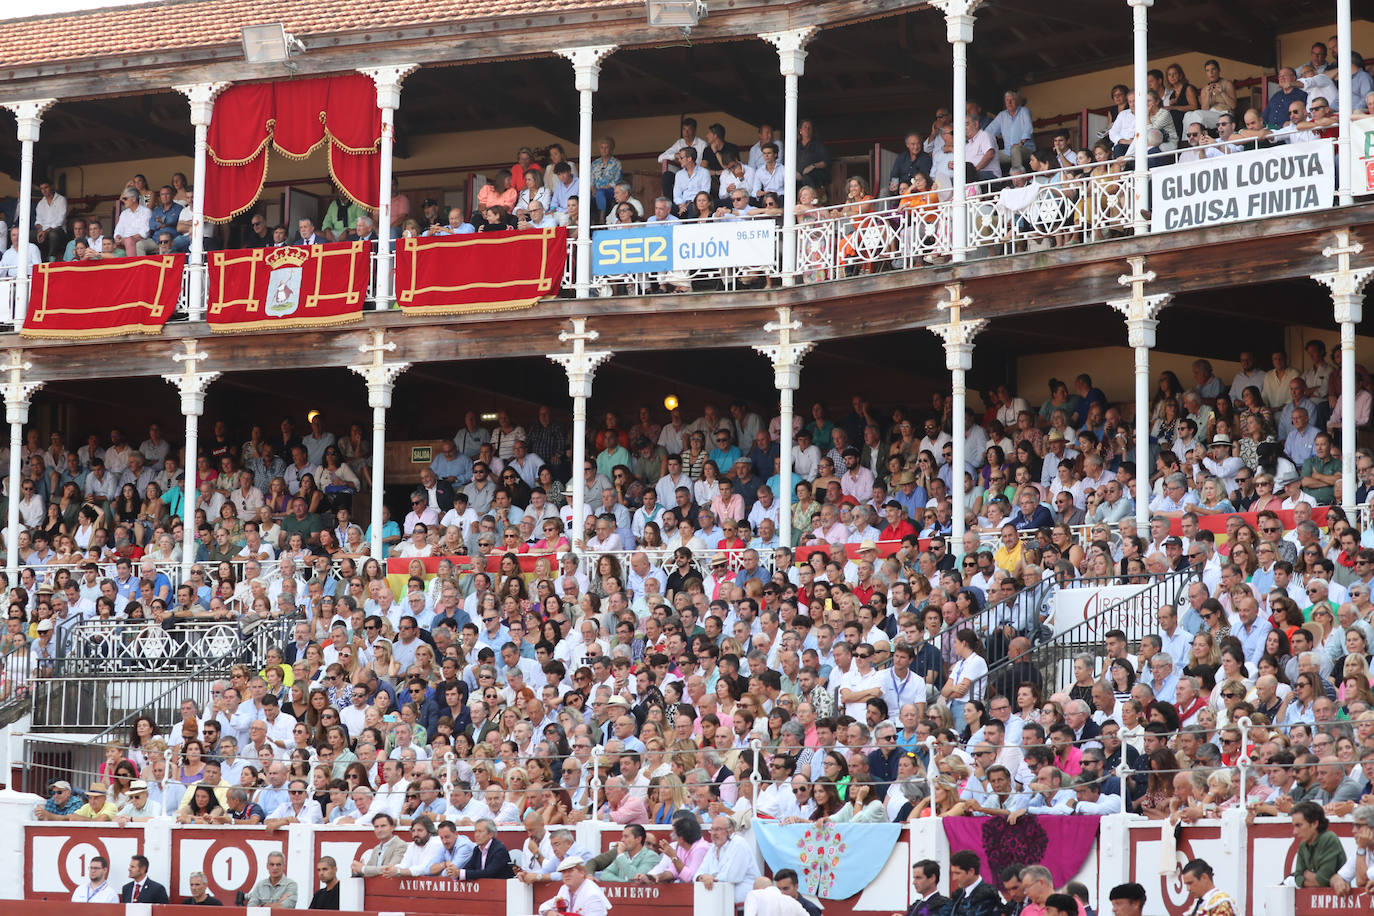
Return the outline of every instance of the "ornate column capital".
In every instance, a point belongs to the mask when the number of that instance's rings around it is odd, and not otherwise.
[[[1120,285],[1131,287],[1131,296],[1124,298],[1108,300],[1107,304],[1121,314],[1127,323],[1129,345],[1133,348],[1153,348],[1156,342],[1157,314],[1174,296],[1170,293],[1147,294],[1144,287],[1156,279],[1155,272],[1145,270],[1145,258],[1141,256],[1127,258],[1132,273],[1120,275],[1117,280]]]
[[[561,331],[558,335],[560,342],[573,344],[571,352],[546,354],[549,359],[562,367],[568,375],[570,397],[586,399],[590,397],[596,368],[610,358],[614,352],[607,350],[587,350],[586,344],[599,339],[599,332],[585,329],[586,318],[572,319],[573,331]]]
[[[418,64],[412,63],[369,68],[361,68],[357,71],[372,79],[377,88],[378,108],[393,109],[399,108],[401,86],[405,77],[418,68]]]
[[[790,319],[790,307],[779,307],[779,321],[766,323],[763,328],[766,334],[778,334],[778,343],[755,345],[754,349],[769,360],[775,370],[775,387],[780,390],[796,390],[799,386],[799,375],[803,359],[814,347],[813,342],[792,340],[792,333],[802,328],[801,322]]]
[[[1151,8],[1154,4],[1154,0],[1126,0],[1128,6],[1135,8]]]
[[[205,391],[209,384],[220,377],[221,373],[216,371],[199,371],[199,365],[208,358],[208,354],[198,350],[199,341],[189,338],[183,341],[184,352],[173,353],[172,359],[183,364],[184,368],[183,372],[162,374],[162,378],[177,387],[181,395],[182,411],[184,416],[200,416],[203,412]]]
[[[599,71],[602,60],[617,50],[618,45],[585,46],[555,49],[554,53],[572,62],[575,76],[575,88],[579,91],[599,91]]]
[[[973,39],[974,12],[982,5],[983,0],[930,0],[930,4],[945,15],[947,27],[947,41],[952,44],[958,42],[971,43]]]
[[[57,100],[51,98],[0,103],[15,115],[17,123],[17,134],[19,142],[38,142],[39,134],[42,116],[47,109],[56,104]]]
[[[31,395],[36,391],[42,388],[45,383],[39,380],[26,380],[21,376],[33,366],[25,360],[22,349],[9,349],[5,381],[1,382],[6,410],[7,423],[20,425],[27,424]]]
[[[1362,320],[1364,288],[1374,274],[1374,265],[1352,269],[1350,262],[1352,256],[1361,254],[1364,246],[1357,241],[1351,241],[1348,229],[1337,230],[1335,245],[1325,247],[1322,252],[1324,257],[1337,259],[1336,270],[1311,275],[1312,279],[1327,287],[1332,296],[1335,320],[1342,324],[1358,323]]]
[[[190,106],[191,122],[193,126],[208,126],[212,116],[214,99],[231,84],[227,81],[214,81],[179,85],[172,88],[188,99]]]
[[[804,65],[807,53],[805,47],[819,31],[819,27],[813,25],[796,29],[759,34],[759,38],[773,45],[778,51],[781,76],[800,76],[804,74]]]
[[[949,311],[949,320],[943,324],[932,325],[927,328],[942,340],[946,354],[946,366],[950,371],[971,369],[973,348],[973,340],[987,325],[987,319],[965,319],[962,315],[962,309],[972,304],[972,299],[962,294],[962,284],[957,282],[945,286],[950,299],[937,302],[937,308]]]
[[[371,362],[351,366],[348,368],[364,379],[368,387],[370,408],[390,409],[395,379],[410,367],[411,363],[400,361],[386,361],[386,354],[394,352],[398,345],[393,341],[387,341],[382,330],[372,330],[370,343],[360,344],[358,350],[365,355],[371,355]]]

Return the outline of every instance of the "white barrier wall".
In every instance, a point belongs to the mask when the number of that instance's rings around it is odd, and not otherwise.
[[[112,876],[122,884],[129,857],[139,852],[150,859],[150,877],[166,885],[175,899],[190,892],[185,881],[192,871],[205,871],[214,894],[226,903],[264,877],[267,854],[281,850],[287,857],[286,873],[300,885],[304,908],[315,885],[314,866],[321,855],[333,855],[345,875],[348,863],[376,842],[369,828],[296,825],[271,833],[262,828],[178,826],[166,820],[130,825],[37,822],[31,818],[36,796],[0,790],[0,857],[9,864],[12,880],[0,882],[0,900],[42,896],[65,899],[83,880],[90,857],[101,854],[110,860]],[[1192,858],[1205,858],[1215,870],[1217,885],[1235,897],[1241,916],[1292,916],[1293,893],[1276,887],[1291,870],[1295,849],[1291,825],[1286,818],[1261,818],[1248,825],[1243,810],[1231,810],[1219,820],[1201,821],[1165,838],[1160,822],[1131,815],[1102,817],[1096,844],[1075,877],[1088,887],[1092,903],[1103,912],[1110,888],[1128,881],[1139,881],[1149,894],[1144,916],[1186,916],[1191,908],[1178,872]],[[941,893],[949,893],[948,862],[951,851],[941,820],[924,818],[910,825],[878,876],[859,896],[842,901],[824,901],[831,914],[901,912],[911,902],[910,867],[916,860],[931,859],[941,866]],[[576,828],[580,845],[603,850],[620,836],[620,826],[585,821]],[[340,897],[344,909],[365,909],[362,881],[345,877]],[[1332,828],[1353,854],[1353,823],[1348,819],[1333,821]],[[520,847],[523,831],[502,829],[500,838],[514,851]],[[523,884],[507,898],[520,912],[529,912]],[[698,916],[713,916],[715,895],[704,895]]]

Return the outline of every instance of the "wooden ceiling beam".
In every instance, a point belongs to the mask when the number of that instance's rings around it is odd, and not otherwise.
[[[82,101],[61,103],[61,112],[71,117],[112,131],[115,136],[131,138],[158,155],[193,156],[193,139],[188,121],[185,132],[165,123],[151,124],[129,120],[102,102]],[[184,140],[184,146],[165,139],[168,134],[177,139]]]

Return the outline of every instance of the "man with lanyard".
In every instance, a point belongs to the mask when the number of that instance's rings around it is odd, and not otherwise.
[[[559,864],[558,871],[563,876],[563,884],[553,897],[540,906],[538,913],[545,914],[559,912],[574,913],[578,916],[606,916],[611,906],[603,891],[589,878],[585,861],[579,856],[568,856]]]
[[[71,899],[73,903],[107,903],[116,904],[120,903],[119,894],[108,881],[108,862],[103,856],[94,856],[87,865],[88,879],[85,884],[76,888],[73,893]]]
[[[906,643],[898,643],[893,654],[893,664],[882,680],[882,697],[886,701],[888,711],[894,713],[907,704],[915,704],[923,708],[927,699],[927,683],[923,677],[910,669],[915,656],[915,650]]]

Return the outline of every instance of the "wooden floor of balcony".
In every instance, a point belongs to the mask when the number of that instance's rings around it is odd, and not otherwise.
[[[618,352],[743,347],[766,341],[761,326],[775,318],[777,306],[790,306],[803,325],[800,339],[820,341],[880,335],[930,326],[945,320],[936,303],[947,297],[946,284],[958,281],[972,301],[965,317],[992,318],[1042,313],[1101,303],[1127,294],[1116,279],[1129,270],[1126,258],[1140,254],[1158,278],[1148,291],[1187,294],[1309,278],[1335,266],[1321,251],[1335,242],[1334,231],[1344,228],[1366,248],[1352,266],[1374,261],[1374,201],[1305,215],[1191,231],[1117,239],[904,271],[890,271],[781,289],[665,296],[546,300],[527,310],[487,318],[477,315],[427,321],[396,312],[367,312],[363,321],[346,329],[213,335],[204,323],[171,322],[161,336],[76,342],[24,339],[13,333],[0,335],[0,348],[23,347],[36,379],[61,380],[153,376],[173,370],[170,356],[182,338],[197,337],[210,358],[204,368],[223,372],[348,366],[362,362],[358,347],[379,327],[398,345],[393,358],[413,363],[537,356],[565,349],[556,337],[572,317],[584,317],[601,336],[596,346]]]

